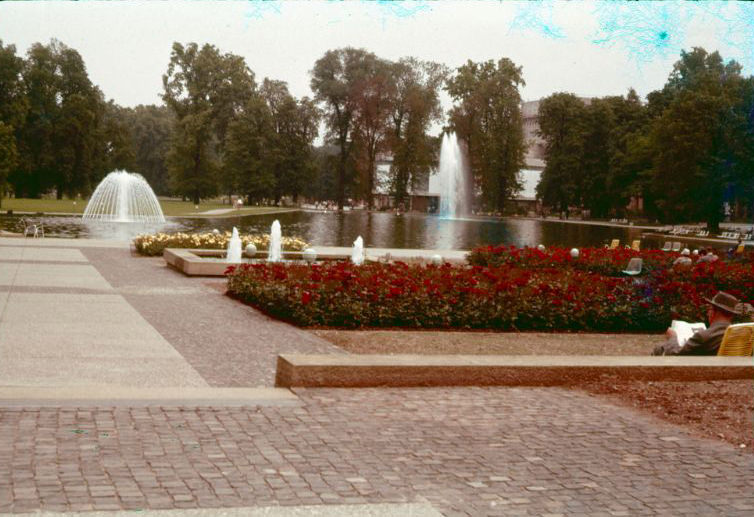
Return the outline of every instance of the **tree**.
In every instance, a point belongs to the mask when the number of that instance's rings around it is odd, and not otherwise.
[[[582,174],[581,159],[583,152],[585,111],[584,102],[573,94],[565,93],[555,93],[542,100],[539,107],[539,118],[540,134],[545,141],[545,155],[546,165],[537,188],[537,195],[547,205],[556,207],[567,216],[569,206],[581,203]]]
[[[366,63],[369,67],[355,83],[352,90],[354,101],[354,139],[359,156],[358,165],[364,178],[364,192],[368,208],[373,209],[373,195],[375,188],[376,158],[378,152],[384,149],[387,134],[391,100],[390,75],[390,65],[386,60],[374,59]]]
[[[216,47],[206,44],[200,49],[196,43],[190,43],[185,47],[179,43],[174,43],[167,72],[163,77],[164,94],[163,99],[175,117],[175,126],[167,158],[168,169],[175,189],[181,194],[191,196],[195,204],[199,203],[201,197],[215,193],[218,185],[217,176],[224,172],[223,156],[226,134],[233,119],[255,92],[254,74],[247,67],[242,57],[231,54],[221,54]]]
[[[93,185],[97,183],[104,175],[114,170],[125,170],[136,172],[134,167],[136,157],[133,136],[130,129],[130,110],[121,107],[113,101],[105,102],[100,92],[98,131],[96,137],[97,153],[97,162],[95,168]]]
[[[149,183],[152,188],[157,194],[164,195],[170,193],[169,180],[166,162],[166,158],[174,123],[173,116],[166,106],[140,105],[134,108],[125,110],[126,126],[130,133],[131,145],[134,153],[133,164],[133,171],[141,174]]]
[[[521,101],[519,88],[524,85],[521,70],[510,59],[502,58],[496,63],[492,60],[480,63],[469,61],[458,69],[455,74],[447,83],[446,90],[458,104],[450,112],[450,126],[466,142],[473,176],[481,188],[484,204],[501,212],[507,200],[521,188],[518,178],[518,173],[524,165],[525,146],[520,105]]]
[[[427,134],[432,123],[440,120],[443,114],[439,97],[439,90],[446,78],[448,72],[445,66],[432,62],[422,61],[410,57],[402,59],[391,65],[389,129],[387,143],[393,154],[393,163],[391,169],[391,190],[398,204],[403,203],[407,197],[409,187],[428,175],[437,162],[437,141]]]
[[[690,52],[682,52],[663,90],[665,98],[669,99],[667,106],[653,123],[649,136],[653,159],[654,186],[658,207],[668,221],[693,220],[705,220],[710,231],[717,232],[723,216],[722,207],[726,193],[736,178],[736,137],[737,117],[735,107],[740,101],[745,84],[740,75],[741,67],[734,61],[725,63],[717,51],[710,54],[702,48],[695,48]]]
[[[78,52],[53,39],[47,47],[38,43],[30,48],[24,65],[23,76],[29,108],[19,140],[22,163],[10,179],[19,194],[35,197],[54,187],[59,198],[65,193],[71,195],[78,192],[86,193],[91,189],[97,163],[97,132],[102,107],[100,93],[91,83],[82,59]]]
[[[353,149],[354,138],[353,131],[354,118],[356,114],[355,86],[366,76],[377,58],[374,54],[363,49],[347,48],[328,50],[321,58],[317,60],[311,73],[311,88],[315,93],[315,100],[324,106],[328,137],[336,143],[339,149],[339,159],[337,173],[336,197],[339,211],[343,208],[347,190],[353,178],[348,175],[349,169],[348,165]]]
[[[619,98],[606,98],[602,99],[594,99],[586,106],[584,110],[581,168],[577,182],[579,189],[580,204],[589,210],[592,217],[605,217],[611,206],[610,197],[606,190],[611,174],[610,160],[611,156],[613,132],[616,124],[616,116],[613,109]]]
[[[267,157],[274,172],[275,181],[273,199],[277,205],[282,196],[290,194],[295,202],[313,176],[314,170],[313,158],[311,150],[312,142],[317,135],[319,116],[319,111],[314,103],[306,97],[299,102],[291,95],[285,82],[264,79],[260,92],[268,107],[272,128],[268,141],[268,150]]]
[[[4,46],[0,39],[0,207],[5,193],[7,180],[18,163],[17,140],[17,134],[23,124],[28,106],[22,82],[23,59],[17,56],[15,46],[11,45]]]
[[[226,150],[227,162],[226,189],[244,192],[249,203],[274,197],[276,181],[274,160],[269,154],[277,152],[272,149],[270,138],[274,131],[272,117],[268,106],[262,95],[254,95],[248,101],[242,112],[229,126]]]
[[[632,197],[640,197],[644,199],[646,208],[649,197],[642,183],[643,174],[651,164],[647,162],[645,153],[642,146],[647,129],[649,119],[647,107],[643,105],[638,94],[631,88],[625,97],[611,97],[607,99],[612,109],[613,117],[613,126],[611,130],[609,156],[609,172],[602,197],[607,199],[607,209],[622,217],[625,209]]]

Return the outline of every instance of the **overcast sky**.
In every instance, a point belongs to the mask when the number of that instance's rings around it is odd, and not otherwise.
[[[211,43],[222,51],[243,55],[259,81],[265,76],[286,81],[295,96],[311,95],[308,72],[325,50],[346,46],[363,47],[391,60],[410,55],[456,67],[469,59],[477,61],[507,57],[522,66],[526,85],[522,92],[525,100],[537,99],[556,91],[569,91],[585,97],[624,94],[631,85],[643,96],[663,85],[681,49],[701,46],[742,62],[746,75],[751,74],[754,57],[754,5],[740,2],[570,2],[458,1],[443,0],[435,2],[225,1],[0,2],[0,38],[6,44],[15,44],[19,53],[25,53],[31,44],[56,38],[81,52],[92,81],[117,103],[127,106],[160,102],[161,76],[166,70],[173,41]]]

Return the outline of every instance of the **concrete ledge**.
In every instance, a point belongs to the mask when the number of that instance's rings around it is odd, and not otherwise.
[[[287,389],[273,388],[139,388],[126,386],[104,385],[60,386],[10,386],[0,387],[0,407],[15,406],[51,406],[55,407],[100,406],[123,406],[134,407],[159,405],[164,406],[231,406],[302,405],[298,397]]]
[[[213,249],[198,249],[168,248],[163,251],[163,257],[167,264],[190,276],[223,276],[229,266],[240,264],[206,259],[225,257],[226,251]],[[375,248],[367,248],[364,252],[366,261],[400,261],[423,264],[430,263],[433,256],[438,253],[445,262],[461,265],[466,264],[466,251],[460,250],[426,250]],[[351,248],[341,247],[315,247],[318,261],[350,260],[352,252]],[[303,252],[282,251],[283,260],[299,261],[303,260]],[[266,251],[259,251],[254,258],[262,261],[266,260]]]
[[[220,258],[225,256],[225,250],[203,249],[181,249],[169,248],[164,250],[163,257],[167,264],[181,271],[188,276],[224,276],[228,267],[242,264],[236,262],[232,263],[215,260],[204,260],[208,258]],[[347,260],[351,256],[337,253],[323,253],[317,252],[317,260]],[[284,260],[299,261],[303,260],[302,252],[283,251],[282,256]],[[260,251],[254,258],[264,261],[267,255],[267,251]]]
[[[754,378],[754,360],[750,357],[661,357],[639,356],[545,356],[455,355],[314,355],[280,354],[277,363],[276,387],[364,387],[387,386],[401,387],[438,386],[545,386],[574,385],[598,379],[604,375],[615,375],[624,379],[655,381],[693,381]]]

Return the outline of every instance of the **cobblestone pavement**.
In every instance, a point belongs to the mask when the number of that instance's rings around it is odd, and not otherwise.
[[[308,389],[296,391],[305,404],[297,407],[227,408],[10,408],[0,409],[0,512],[8,511],[223,507],[378,503],[427,501],[445,515],[751,515],[754,510],[754,457],[730,446],[689,436],[682,429],[582,393],[553,388],[451,388],[443,389]]]
[[[149,257],[131,256],[127,250],[117,249],[91,248],[82,250],[83,254],[116,291],[121,295],[195,368],[211,387],[254,387],[274,385],[276,360],[279,353],[343,353],[343,351],[325,340],[292,326],[268,317],[258,311],[225,296],[225,278],[193,278],[167,267],[162,257]]]

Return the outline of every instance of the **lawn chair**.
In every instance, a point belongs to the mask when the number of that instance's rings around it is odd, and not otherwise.
[[[618,248],[620,244],[620,240],[618,239],[613,239],[610,244],[609,249],[614,250]]]
[[[42,223],[34,223],[26,219],[21,219],[24,226],[24,229],[23,233],[24,237],[32,236],[34,238],[44,238],[44,228]]]
[[[751,356],[754,348],[754,323],[733,324],[727,328],[717,354],[719,356]]]
[[[677,242],[673,242],[672,249],[673,252],[680,252],[681,250],[681,246],[682,246],[681,242],[675,241]]]
[[[630,260],[626,269],[622,271],[625,275],[634,276],[640,274],[642,270],[643,266],[643,258],[635,257]]]
[[[671,241],[666,241],[661,249],[661,250],[666,252],[670,252],[672,248],[672,244]]]
[[[638,252],[641,248],[641,241],[639,240],[635,240],[632,242],[631,249]]]

